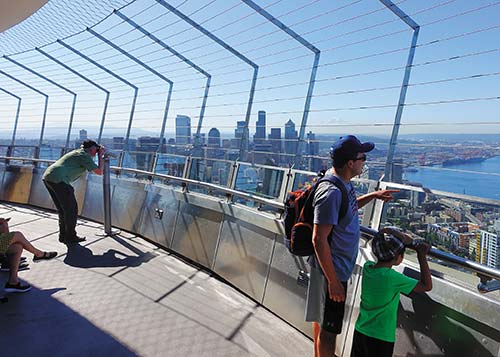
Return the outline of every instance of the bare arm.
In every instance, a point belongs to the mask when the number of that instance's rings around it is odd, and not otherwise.
[[[97,154],[98,156],[98,166],[100,166],[92,171],[94,174],[101,175],[103,174],[104,162],[103,156],[105,152],[105,150],[103,146],[101,146],[101,147]]]
[[[430,245],[426,243],[420,243],[416,248],[418,259],[420,267],[420,280],[412,291],[419,292],[424,292],[432,290],[432,280],[431,276],[430,271],[426,257],[427,253],[430,249]]]
[[[379,190],[361,196],[357,198],[358,206],[360,208],[364,206],[374,199],[380,199],[384,201],[385,202],[389,201],[393,199],[392,193],[395,193],[400,191],[398,190]]]
[[[312,241],[314,246],[315,253],[321,268],[327,280],[328,284],[329,298],[338,302],[344,301],[346,293],[343,286],[337,276],[331,258],[330,247],[328,241],[328,237],[334,225],[324,224],[314,224]]]

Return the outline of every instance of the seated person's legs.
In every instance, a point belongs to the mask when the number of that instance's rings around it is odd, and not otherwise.
[[[21,232],[13,232],[14,236],[12,240],[12,244],[19,244],[25,249],[33,254],[34,256],[33,260],[36,262],[38,261],[52,259],[57,256],[57,252],[45,252],[38,249],[31,244],[24,236]]]
[[[17,243],[11,243],[7,251],[10,261],[10,268],[9,279],[5,286],[5,292],[25,292],[31,289],[30,285],[21,283],[18,278],[18,269],[23,248],[21,244]]]

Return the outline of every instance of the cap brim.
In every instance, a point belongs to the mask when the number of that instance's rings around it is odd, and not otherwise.
[[[361,148],[361,152],[365,153],[366,152],[372,151],[374,149],[375,145],[373,142],[364,142],[366,143],[362,143]]]

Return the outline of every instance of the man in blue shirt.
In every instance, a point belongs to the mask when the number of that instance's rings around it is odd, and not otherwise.
[[[361,174],[364,163],[367,158],[366,153],[372,150],[376,146],[372,142],[361,143],[354,135],[348,135],[340,138],[331,148],[332,167],[325,174],[337,176],[344,184],[348,195],[348,209],[346,214],[339,223],[339,211],[342,200],[342,193],[336,186],[326,182],[321,182],[316,190],[313,204],[314,212],[313,244],[316,254],[310,258],[311,270],[306,307],[306,321],[313,321],[314,348],[315,356],[333,356],[335,351],[335,344],[336,336],[341,333],[346,296],[347,282],[353,271],[359,247],[360,230],[359,225],[358,208],[362,207],[374,199],[391,200],[393,192],[398,190],[383,190],[372,192],[357,198],[351,179]]]

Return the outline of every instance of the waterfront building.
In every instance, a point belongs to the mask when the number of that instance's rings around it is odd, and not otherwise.
[[[480,240],[479,253],[480,263],[488,266],[493,268],[497,268],[500,266],[499,255],[498,256],[500,239],[498,234],[489,232],[488,231],[480,230]]]

